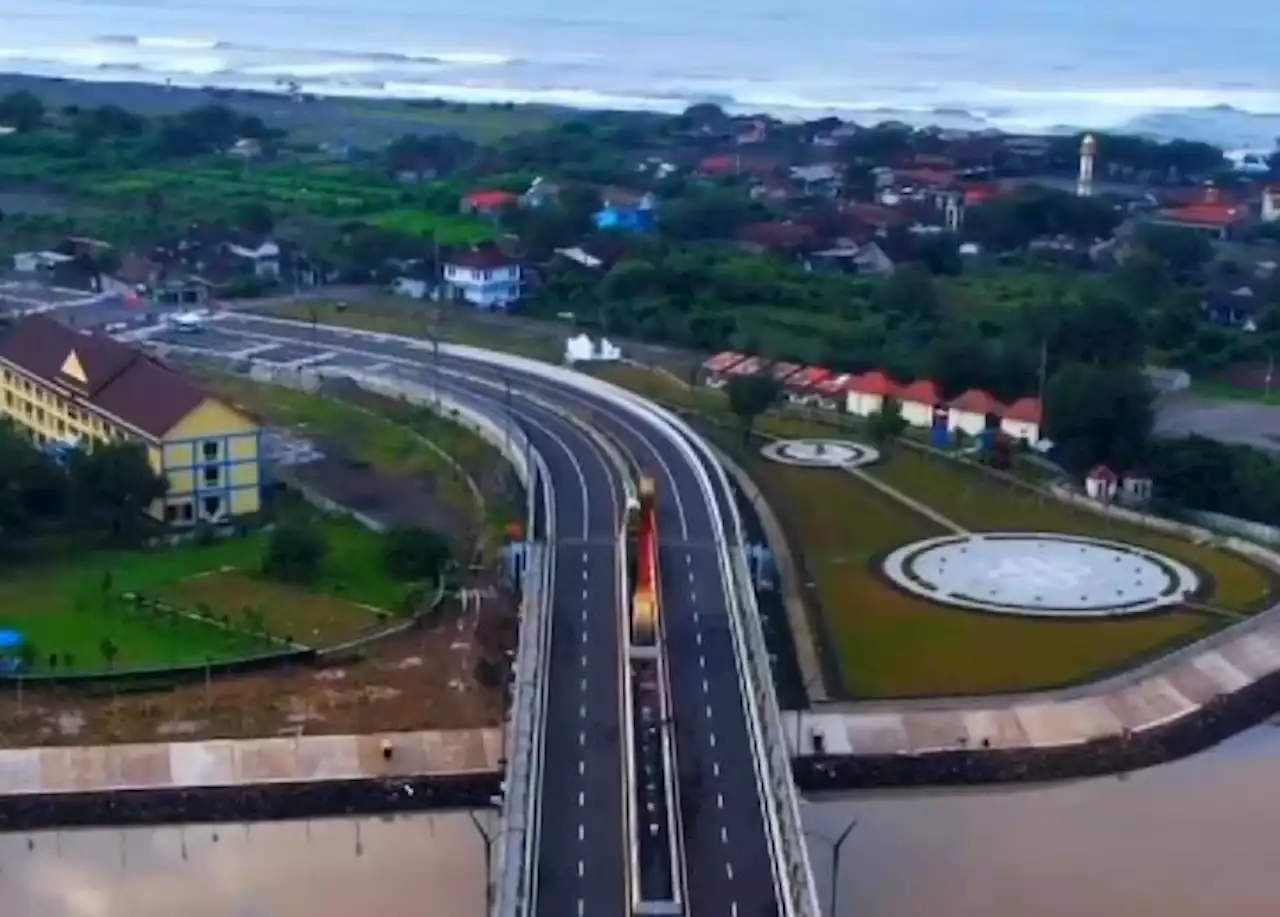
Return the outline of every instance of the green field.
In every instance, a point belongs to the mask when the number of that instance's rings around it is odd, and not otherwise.
[[[377,623],[386,613],[401,611],[408,587],[382,574],[379,536],[348,520],[316,516],[329,548],[323,571],[317,581],[304,588],[263,578],[260,573],[267,536],[261,532],[205,544],[189,543],[143,550],[86,552],[51,563],[15,568],[0,576],[0,628],[18,629],[38,651],[37,670],[49,671],[49,654],[58,654],[59,671],[99,671],[108,668],[102,645],[107,640],[119,650],[111,665],[114,670],[198,663],[279,648],[247,631],[246,606],[258,614],[269,635],[292,638],[301,644],[322,646],[353,637]],[[149,609],[149,600],[221,622],[224,626]],[[129,594],[144,596],[143,604],[127,598]]]
[[[490,240],[495,236],[495,225],[487,220],[456,214],[443,214],[417,209],[394,209],[374,215],[369,221],[384,228],[412,234],[433,237],[442,245],[468,245]]]

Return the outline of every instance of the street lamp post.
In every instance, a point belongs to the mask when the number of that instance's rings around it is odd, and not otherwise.
[[[834,840],[816,832],[806,831],[810,836],[823,841],[829,845],[832,853],[831,862],[831,874],[829,904],[829,917],[836,917],[837,910],[841,853],[842,846],[858,823],[858,819],[853,819]]]

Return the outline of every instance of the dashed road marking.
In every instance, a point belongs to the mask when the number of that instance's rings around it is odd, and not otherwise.
[[[695,590],[691,590],[690,597],[693,602],[697,602],[697,596]],[[695,613],[695,619],[698,617]]]
[[[585,794],[583,791],[579,791],[578,798],[578,804],[580,808],[585,806]]]
[[[584,630],[582,634],[582,643],[585,644],[588,642],[588,633]]]
[[[730,917],[738,917],[738,905],[736,901],[732,901],[730,907]],[[581,917],[581,907],[578,915]],[[579,901],[580,906],[581,905],[582,901]]]
[[[578,765],[578,772],[581,777],[585,774],[585,760],[579,760]]]
[[[585,871],[585,866],[583,861],[579,860],[577,864],[578,877],[583,879]]]
[[[585,738],[586,740],[585,732],[580,731],[579,736],[579,743],[580,747],[585,745]]]
[[[587,689],[588,681],[586,677],[582,677],[580,684],[581,689],[584,693]]]
[[[720,776],[720,767],[718,762],[713,762],[712,765],[713,776],[717,778]]]
[[[582,578],[584,582],[588,580],[589,576],[588,571],[584,568],[582,571]]]
[[[688,580],[691,584],[695,582],[695,577],[692,571],[688,572]]]
[[[726,875],[729,880],[732,880],[734,876],[734,871],[731,863],[727,862],[725,864],[725,869]]]
[[[714,717],[713,711],[711,706],[709,703],[705,708],[705,714],[708,719],[713,719]]]
[[[701,668],[706,668],[706,660],[705,655],[699,654],[699,664]]]
[[[724,802],[723,795],[718,793],[716,799],[717,804],[717,808],[722,809],[724,808]]]
[[[709,683],[708,679],[704,677],[701,683],[703,693],[709,693]]]
[[[585,704],[581,704],[580,707],[580,718],[585,718],[587,712]]]
[[[578,838],[579,842],[584,841],[585,834],[585,830],[584,825],[580,823],[578,826]]]
[[[709,735],[709,741],[710,747],[715,748],[717,743],[715,733],[711,732]]]
[[[698,631],[695,635],[695,639],[697,644],[701,646],[703,641],[702,632]]]
[[[585,909],[585,904],[583,899],[579,898],[577,901],[577,913],[578,917],[584,917]],[[735,902],[732,917],[737,917],[736,906]]]
[[[723,844],[728,844],[728,836],[726,827],[722,825],[720,828],[720,837]],[[581,826],[579,826],[580,831],[581,833]]]
[[[589,594],[588,590],[585,587],[583,590],[582,596],[584,600],[588,598]]]

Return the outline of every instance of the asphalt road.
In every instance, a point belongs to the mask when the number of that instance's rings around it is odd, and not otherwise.
[[[621,670],[616,590],[612,548],[593,541],[609,534],[610,520],[591,507],[616,505],[606,464],[589,438],[549,411],[535,417],[543,430],[528,421],[538,413],[521,392],[589,414],[591,422],[614,437],[658,480],[662,600],[676,732],[689,912],[700,917],[769,917],[780,912],[727,615],[726,588],[718,563],[718,543],[723,537],[705,500],[694,468],[674,443],[641,427],[643,422],[599,398],[508,369],[501,373],[514,388],[510,404],[553,469],[557,488],[557,530],[563,543],[578,526],[581,537],[557,547],[550,720],[547,734],[539,914],[607,916],[622,907],[623,874],[605,867],[614,860],[600,838],[621,822],[617,682]],[[431,362],[423,348],[389,337],[373,339],[342,330],[278,325],[244,315],[229,315],[217,323],[219,332],[287,338],[325,350],[353,350],[389,361]],[[491,379],[498,375],[493,366],[441,355],[440,366]],[[733,497],[716,489],[715,500],[726,517]],[[588,688],[579,680],[585,667]]]

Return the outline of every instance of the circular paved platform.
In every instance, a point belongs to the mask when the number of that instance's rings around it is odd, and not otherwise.
[[[773,461],[799,467],[822,468],[847,468],[858,467],[872,463],[880,458],[880,452],[873,447],[846,440],[810,438],[795,440],[777,440],[766,445],[760,450],[763,455]]]
[[[988,533],[939,537],[906,545],[891,552],[882,564],[885,575],[900,588],[940,603],[987,612],[1048,617],[1101,617],[1141,613],[1185,602],[1201,583],[1197,574],[1185,565],[1142,547],[1086,537],[1052,533]]]

